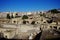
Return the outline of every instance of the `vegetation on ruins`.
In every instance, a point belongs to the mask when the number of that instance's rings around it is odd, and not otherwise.
[[[28,16],[27,15],[23,15],[22,19],[28,19]]]

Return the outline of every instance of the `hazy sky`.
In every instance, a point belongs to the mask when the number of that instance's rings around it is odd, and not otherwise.
[[[10,12],[8,11],[13,12],[21,12],[34,11],[38,11],[39,10],[40,11],[52,9],[56,8],[60,8],[60,0],[0,0],[0,12]]]

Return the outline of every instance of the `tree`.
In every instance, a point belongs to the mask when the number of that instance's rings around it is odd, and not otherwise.
[[[10,15],[8,13],[7,15],[7,19],[10,19]]]
[[[28,16],[27,15],[23,15],[22,19],[28,19]]]

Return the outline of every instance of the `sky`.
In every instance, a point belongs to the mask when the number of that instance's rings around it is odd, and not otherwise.
[[[35,11],[44,11],[52,9],[56,9],[60,8],[60,0],[0,0],[0,12],[22,12]]]

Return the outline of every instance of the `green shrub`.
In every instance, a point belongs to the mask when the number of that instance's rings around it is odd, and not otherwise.
[[[27,15],[23,15],[22,19],[28,19],[28,16]]]

